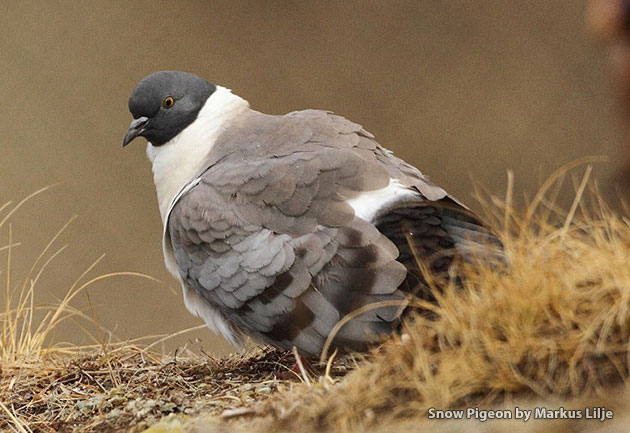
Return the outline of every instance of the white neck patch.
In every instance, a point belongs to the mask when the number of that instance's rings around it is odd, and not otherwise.
[[[248,102],[236,95],[232,94],[230,90],[221,86],[217,86],[216,90],[208,99],[193,122],[172,139],[161,146],[156,147],[148,143],[146,152],[149,159],[152,163],[152,167],[161,217],[164,224],[166,223],[167,213],[173,201],[177,195],[193,178],[212,149],[217,139],[231,120],[249,108]]]

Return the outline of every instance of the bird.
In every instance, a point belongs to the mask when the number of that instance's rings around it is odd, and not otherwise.
[[[411,295],[432,301],[436,298],[427,283],[427,272],[447,274],[456,258],[492,257],[502,246],[497,236],[475,214],[416,169],[379,144],[373,135],[360,125],[328,111],[308,109],[273,116],[253,110],[245,99],[192,73],[180,71],[158,71],[142,79],[133,90],[127,103],[133,119],[123,139],[123,148],[137,137],[145,137],[163,226],[162,242],[165,267],[181,283],[186,309],[203,320],[208,327],[241,349],[252,341],[285,350],[297,349],[301,356],[318,356],[330,335],[333,346],[342,350],[363,351],[398,331]],[[361,310],[332,334],[333,328],[346,316]]]

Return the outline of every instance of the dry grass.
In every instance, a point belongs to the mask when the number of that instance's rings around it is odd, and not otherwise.
[[[353,359],[334,360],[302,382],[278,380],[278,364],[289,367],[296,358],[271,351],[220,361],[207,358],[166,361],[130,346],[110,350],[108,368],[102,350],[87,355],[44,357],[38,360],[41,370],[22,368],[3,373],[0,383],[0,401],[4,402],[4,422],[0,427],[26,431],[37,424],[73,429],[66,417],[77,416],[77,429],[89,426],[131,426],[143,421],[150,423],[164,413],[182,413],[191,415],[154,426],[152,431],[389,431],[452,430],[513,431],[517,426],[534,431],[550,430],[552,425],[501,423],[439,425],[426,419],[429,407],[445,409],[471,406],[512,408],[544,401],[551,408],[600,403],[614,409],[616,422],[630,414],[620,397],[612,400],[602,397],[613,389],[625,398],[630,394],[626,385],[630,363],[630,221],[609,211],[595,190],[586,194],[590,167],[581,178],[573,181],[574,202],[565,212],[555,206],[557,194],[566,194],[561,185],[568,169],[561,170],[546,183],[524,212],[512,210],[510,195],[484,203],[488,216],[505,242],[507,267],[485,263],[460,264],[459,272],[466,276],[463,288],[448,287],[441,294],[430,318],[419,316],[406,324],[404,335],[387,342],[372,353],[355,361],[359,367],[342,378],[337,375],[354,366]],[[19,404],[7,404],[10,384],[23,383]],[[91,402],[81,415],[79,402],[98,401],[98,411]],[[570,424],[558,422],[553,428],[563,432]],[[53,398],[60,395],[68,395],[66,404]],[[120,424],[111,424],[111,417],[119,417]],[[209,417],[192,416],[208,410]],[[151,379],[164,386],[147,385]],[[146,399],[153,399],[148,411]]]

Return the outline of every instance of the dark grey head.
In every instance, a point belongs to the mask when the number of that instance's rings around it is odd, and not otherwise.
[[[169,141],[196,119],[199,112],[210,95],[216,90],[216,86],[193,74],[180,71],[161,71],[152,74],[141,80],[132,93],[128,103],[130,111],[134,118],[123,140],[123,147],[130,143],[136,137],[143,136],[154,146],[159,146]]]

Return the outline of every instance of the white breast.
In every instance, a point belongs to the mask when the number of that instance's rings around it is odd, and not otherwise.
[[[197,119],[170,141],[161,146],[155,147],[148,143],[147,148],[147,155],[152,165],[160,212],[163,223],[163,253],[166,266],[169,271],[182,285],[185,304],[191,313],[203,319],[210,329],[222,335],[233,344],[238,346],[240,341],[232,326],[224,319],[223,315],[212,307],[193,290],[187,287],[180,277],[167,229],[169,215],[177,200],[198,183],[197,175],[219,136],[230,121],[249,108],[248,102],[233,94],[228,89],[218,86],[216,90],[208,99],[198,115]]]

